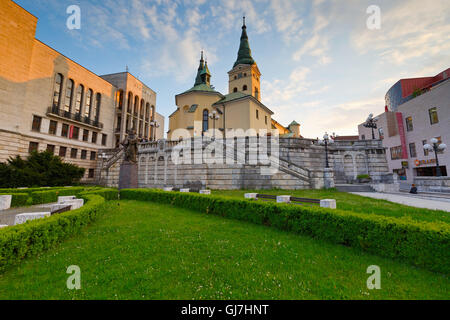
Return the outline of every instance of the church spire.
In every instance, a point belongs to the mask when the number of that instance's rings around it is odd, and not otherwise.
[[[210,84],[210,79],[211,75],[206,62],[203,57],[203,51],[201,51],[201,56],[200,63],[198,69],[197,75],[196,77],[194,86],[205,84],[209,86]]]
[[[243,18],[243,23],[241,36],[240,41],[240,45],[237,59],[233,66],[233,68],[239,64],[244,64],[253,65],[255,62],[252,57],[251,54],[251,50],[249,45],[245,22],[245,15]]]

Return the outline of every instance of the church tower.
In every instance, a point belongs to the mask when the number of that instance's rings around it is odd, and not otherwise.
[[[252,57],[247,35],[245,21],[245,17],[243,17],[243,23],[239,49],[237,59],[233,66],[232,70],[228,72],[229,76],[229,93],[238,92],[254,96],[259,101],[261,100],[260,83],[260,78],[261,74],[256,63]]]
[[[201,56],[200,63],[198,69],[197,75],[196,77],[194,86],[205,84],[209,87],[210,87],[210,81],[211,75],[206,62],[203,57],[203,51],[201,51]]]

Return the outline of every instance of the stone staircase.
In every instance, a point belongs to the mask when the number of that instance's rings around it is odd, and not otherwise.
[[[373,188],[370,185],[366,184],[336,184],[336,187],[338,191],[343,192],[375,192]]]

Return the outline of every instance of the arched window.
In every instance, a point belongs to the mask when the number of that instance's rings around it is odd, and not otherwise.
[[[150,116],[153,121],[155,117],[155,107],[153,104],[150,109],[151,109],[151,113]]]
[[[59,72],[55,77],[54,89],[53,100],[53,106],[54,108],[58,108],[60,107],[61,93],[62,89],[63,77]]]
[[[130,113],[132,112],[132,94],[130,91],[128,94],[127,108],[127,112]]]
[[[146,116],[146,121],[149,121],[150,113],[149,114],[150,110],[150,106],[148,102],[146,105],[146,109],[145,114],[146,114],[145,118]]]
[[[140,114],[140,118],[144,118],[144,105],[145,103],[143,99],[141,101]]]
[[[76,115],[80,115],[81,114],[82,98],[83,100],[84,91],[84,87],[83,85],[79,85],[77,89],[75,107],[75,113]]]
[[[137,96],[135,96],[134,107],[134,115],[137,116],[139,107],[139,97]]]
[[[65,103],[64,110],[66,113],[70,113],[71,112],[72,102],[73,93],[74,81],[71,79],[70,78],[67,84],[65,99]]]
[[[243,87],[243,91],[246,91],[247,89],[247,85],[244,85]]]
[[[101,94],[97,92],[93,109],[93,113],[95,121],[98,121],[99,119],[100,110],[101,102]]]
[[[92,99],[93,93],[92,89],[90,89],[87,91],[86,98],[85,110],[84,114],[86,118],[90,118],[91,114]]]
[[[236,86],[233,90],[233,92],[237,92],[238,90]]]
[[[209,112],[206,108],[203,112],[203,118],[202,131],[204,132],[208,131],[208,126]]]
[[[255,98],[259,100],[259,93],[258,88],[255,87]]]
[[[123,94],[123,90],[120,90],[118,93],[118,98],[117,96],[118,101],[117,102],[117,106],[119,110],[122,110],[123,104],[124,95]]]

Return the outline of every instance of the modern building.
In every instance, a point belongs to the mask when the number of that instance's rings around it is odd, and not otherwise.
[[[430,144],[430,139],[435,138],[441,143],[449,144],[450,140],[450,87],[449,68],[435,77],[399,80],[388,92],[386,96],[386,105],[385,112],[375,117],[377,127],[374,131],[375,139],[381,139],[387,151],[386,155],[391,172],[397,173],[400,179],[412,183],[415,177],[436,176],[436,158],[434,152],[430,152],[422,147],[426,144]],[[438,160],[442,175],[447,176],[450,172],[450,149],[438,152]],[[366,128],[363,123],[358,126],[360,140],[372,139],[372,128]],[[417,93],[412,96],[413,91]]]
[[[35,33],[38,19],[11,0],[1,0],[0,5],[0,90],[0,163],[12,156],[26,156],[33,150],[48,150],[70,162],[86,168],[85,182],[94,179],[97,159],[99,149],[115,148],[125,137],[128,129],[134,128],[141,138],[153,139],[161,135],[151,125],[151,121],[158,117],[155,110],[156,100],[156,93],[128,72],[99,76],[35,38]]]
[[[273,112],[261,102],[261,91],[260,87],[261,73],[255,61],[252,56],[248,40],[247,31],[244,18],[238,54],[232,69],[228,72],[229,94],[223,94],[215,90],[211,83],[211,74],[202,52],[199,66],[193,87],[186,91],[175,96],[177,109],[169,116],[169,125],[168,138],[172,140],[178,140],[184,131],[189,137],[204,136],[209,130],[214,128],[223,132],[242,129],[246,135],[257,135],[262,129],[270,134],[272,130],[277,129],[285,134],[300,136],[299,123],[292,123],[290,128],[285,128],[277,122],[272,121]],[[214,111],[216,115],[216,120],[209,117]]]

